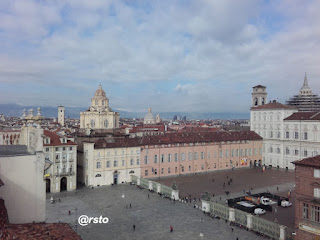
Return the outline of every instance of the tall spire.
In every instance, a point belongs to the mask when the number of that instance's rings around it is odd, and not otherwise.
[[[306,72],[305,73],[304,82],[303,86],[307,86],[308,88],[308,82]]]
[[[299,95],[312,95],[312,91],[310,87],[308,85],[308,81],[307,76],[305,71],[305,73],[304,82],[302,88],[301,87]]]

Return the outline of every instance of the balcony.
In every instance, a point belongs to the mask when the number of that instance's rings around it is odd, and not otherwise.
[[[66,172],[62,171],[60,173],[56,173],[55,175],[56,177],[59,176],[71,176],[75,175],[75,172],[74,171],[70,171]]]

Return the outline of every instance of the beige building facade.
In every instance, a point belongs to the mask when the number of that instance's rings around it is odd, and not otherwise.
[[[131,175],[140,176],[140,146],[129,145],[125,145],[121,143],[108,144],[106,143],[98,142],[96,143],[83,143],[83,153],[79,154],[79,164],[82,171],[82,176],[79,176],[79,180],[85,184],[85,186],[98,186],[116,184],[131,182]]]
[[[251,132],[249,138],[235,138],[229,141],[227,139],[218,141],[208,139],[204,141],[195,142],[193,141],[183,141],[160,144],[152,144],[143,146],[141,152],[141,177],[148,178],[164,177],[176,175],[201,173],[206,172],[256,166],[262,164],[262,139],[258,135]]]
[[[44,172],[44,176],[46,183],[46,192],[50,192],[54,193],[66,190],[69,191],[75,190],[77,186],[77,144],[71,139],[66,136],[60,136],[53,132],[45,130],[44,133],[43,145],[43,149],[45,160],[49,161],[53,164]]]
[[[80,129],[92,129],[94,130],[99,129],[115,129],[119,128],[119,122],[120,116],[118,112],[113,112],[109,106],[109,99],[105,96],[107,95],[100,84],[96,91],[94,96],[91,100],[91,104],[90,108],[86,111],[80,113]]]

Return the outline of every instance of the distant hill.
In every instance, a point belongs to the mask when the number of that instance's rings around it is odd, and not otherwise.
[[[160,112],[160,117],[164,119],[172,119],[174,115],[184,116],[185,114],[187,117],[187,119],[249,119],[250,117],[249,111],[248,113],[209,113],[187,112]],[[0,104],[0,114],[4,114],[5,116],[12,117],[20,117],[23,113],[23,109],[26,109],[27,111],[32,108],[34,109],[34,115],[36,115],[38,106],[23,106],[15,104]],[[65,106],[65,116],[72,118],[80,118],[80,112],[88,109],[88,107],[69,107]],[[115,109],[113,111],[118,111],[121,118],[144,118],[146,112],[133,112],[119,111]],[[41,107],[41,114],[46,117],[53,118],[57,117],[57,107]],[[155,111],[154,114],[158,114]]]

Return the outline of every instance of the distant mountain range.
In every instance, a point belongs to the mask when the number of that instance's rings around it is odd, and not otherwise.
[[[250,117],[249,111],[248,113],[210,113],[188,112],[160,112],[160,117],[164,119],[172,119],[175,115],[182,116],[186,115],[188,120],[193,119],[249,119]],[[5,116],[12,117],[20,117],[23,113],[23,109],[26,109],[28,115],[28,110],[32,108],[34,111],[34,115],[36,115],[38,106],[23,106],[15,104],[0,104],[0,114],[4,114]],[[65,115],[67,119],[67,117],[74,118],[80,118],[80,111],[86,111],[89,107],[69,107],[65,106]],[[113,110],[120,113],[120,118],[144,118],[146,112],[135,112],[119,111],[115,109]],[[41,110],[41,114],[46,117],[53,118],[57,117],[57,107],[41,107],[40,105]]]

